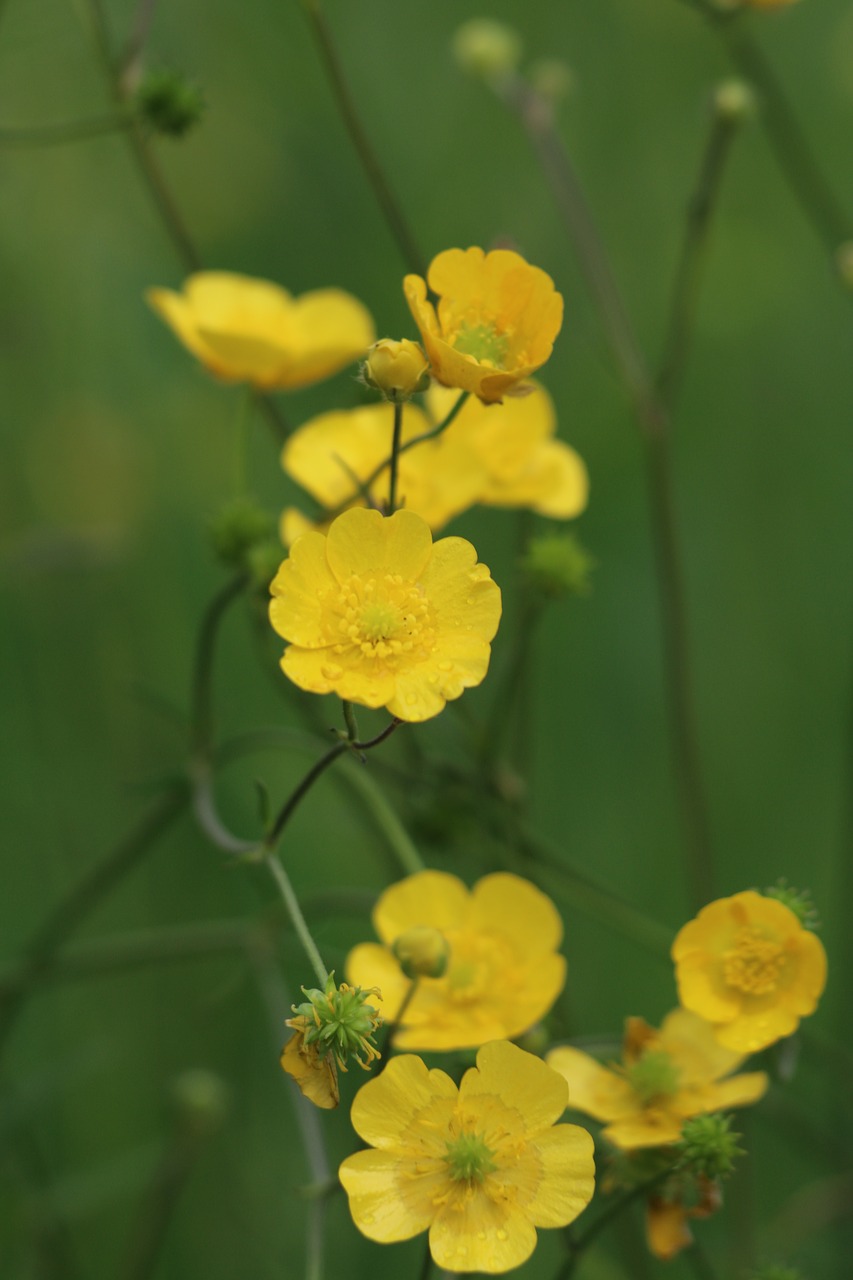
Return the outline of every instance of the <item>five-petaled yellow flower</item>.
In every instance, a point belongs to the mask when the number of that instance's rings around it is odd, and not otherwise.
[[[427,281],[414,274],[404,278],[404,292],[437,380],[447,386],[474,393],[487,404],[498,400],[547,361],[562,323],[563,301],[546,272],[527,263],[518,253],[500,249],[486,253],[479,247],[449,249],[435,256],[428,270]],[[427,285],[438,297],[437,309],[427,298]]]
[[[451,1272],[501,1273],[523,1264],[537,1245],[536,1228],[561,1228],[574,1220],[590,1201],[594,1188],[593,1142],[588,1132],[576,1125],[556,1124],[567,1105],[566,1082],[539,1059],[502,1040],[481,1047],[475,1068],[467,1070],[459,1087],[442,1070],[428,1070],[420,1058],[408,1055],[391,1059],[382,1075],[361,1087],[350,1112],[355,1131],[376,1150],[358,1151],[340,1166],[340,1180],[348,1195],[353,1221],[363,1234],[382,1243],[405,1240],[429,1229],[429,1249],[437,1265]]]
[[[533,383],[530,395],[489,406],[471,398],[440,437],[421,442],[399,455],[397,491],[402,505],[422,516],[434,532],[473,504],[529,508],[550,518],[567,519],[579,515],[587,503],[588,479],[584,463],[573,449],[555,438],[556,418],[552,399],[542,387]],[[305,423],[288,438],[282,453],[282,465],[328,512],[364,499],[356,498],[359,483],[365,482],[390,455],[392,411],[382,404],[324,413]],[[426,394],[426,413],[411,403],[405,407],[401,440],[404,445],[447,417],[456,398],[451,390],[436,386]],[[283,541],[288,545],[311,524],[295,508],[285,511],[281,528]],[[388,494],[388,467],[379,471],[368,490],[372,502],[378,506]]]
[[[471,891],[456,876],[428,869],[392,885],[380,896],[373,913],[374,927],[383,944],[366,943],[356,946],[347,958],[347,978],[356,985],[381,987],[385,1022],[393,1022],[411,988],[391,950],[396,940],[416,927],[429,926],[439,930],[447,940],[450,955],[446,972],[440,978],[420,978],[414,995],[406,1005],[394,1042],[398,1048],[447,1051],[480,1045],[492,1039],[513,1038],[523,1033],[547,1013],[565,984],[565,960],[557,951],[563,932],[560,916],[550,899],[529,882],[509,873],[495,873],[480,879]]]
[[[801,1018],[814,1012],[825,985],[827,965],[824,947],[815,934],[804,928],[798,916],[780,901],[749,890],[710,903],[676,935],[672,950],[680,1003],[710,1023],[720,1044],[739,1053],[753,1053],[794,1032]]]
[[[289,644],[280,663],[286,675],[301,688],[318,693],[336,692],[341,698],[374,708],[383,706],[402,721],[423,721],[438,714],[447,702],[483,680],[489,665],[490,645],[501,615],[501,593],[469,542],[454,536],[434,543],[425,520],[404,509],[386,518],[376,511],[356,507],[332,522],[327,535],[312,531],[297,539],[273,582],[270,615],[273,627]]]
[[[186,347],[217,377],[230,382],[247,382],[262,390],[300,388],[327,378],[365,354],[376,335],[368,310],[353,296],[337,288],[312,291],[295,298],[275,283],[230,272],[211,271],[192,274],[184,283],[182,293],[160,288],[148,290],[146,299]]]
[[[761,1072],[730,1076],[744,1058],[717,1043],[708,1024],[687,1010],[677,1009],[668,1014],[658,1031],[639,1018],[627,1018],[622,1065],[607,1068],[585,1053],[570,1046],[557,1047],[547,1055],[547,1063],[567,1079],[573,1107],[605,1123],[604,1136],[623,1150],[672,1144],[679,1140],[685,1118],[746,1105],[757,1101],[767,1089],[767,1076]]]

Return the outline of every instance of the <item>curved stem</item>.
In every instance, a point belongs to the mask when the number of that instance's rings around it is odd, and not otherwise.
[[[329,976],[309,929],[288,876],[277,857],[273,853],[265,859],[265,863],[278,887],[292,923],[321,986],[325,986]]]
[[[284,804],[264,841],[264,848],[268,850],[274,849],[286,825],[301,802],[319,778],[332,763],[351,748],[348,741],[341,740],[328,750],[311,768]]]
[[[203,618],[197,644],[193,677],[191,728],[191,750],[197,759],[207,758],[212,748],[213,738],[212,687],[213,662],[220,624],[229,607],[242,593],[248,581],[247,575],[241,571],[235,575],[216,593]]]
[[[426,275],[425,261],[414,239],[400,205],[392,189],[357,110],[336,48],[320,0],[303,0],[303,7],[330,86],[346,129],[407,269],[422,276]]]

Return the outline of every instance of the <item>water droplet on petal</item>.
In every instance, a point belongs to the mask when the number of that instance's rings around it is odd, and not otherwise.
[[[503,1229],[499,1229],[496,1233],[497,1239],[503,1242],[508,1239],[508,1232]]]

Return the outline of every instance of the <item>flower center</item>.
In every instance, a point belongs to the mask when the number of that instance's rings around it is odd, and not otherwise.
[[[461,323],[453,341],[454,348],[462,354],[471,356],[480,363],[499,369],[504,368],[509,348],[509,338],[503,333],[499,332],[492,323],[484,322],[474,324]]]
[[[785,951],[782,945],[763,936],[756,928],[743,927],[736,935],[734,945],[723,953],[723,971],[726,984],[750,995],[759,996],[768,994],[775,989],[786,961]]]
[[[332,602],[334,614],[335,653],[341,654],[355,646],[367,658],[386,659],[393,656],[409,655],[415,659],[424,657],[434,649],[435,635],[431,620],[429,603],[417,585],[404,581],[400,574],[378,574],[374,576],[353,575],[341,586]]]
[[[472,1133],[463,1133],[453,1140],[447,1142],[445,1158],[452,1181],[479,1184],[483,1182],[487,1174],[493,1172],[497,1167],[492,1158],[494,1153],[487,1145],[483,1137]]]
[[[650,1049],[641,1054],[639,1058],[626,1069],[626,1076],[632,1088],[644,1106],[656,1100],[671,1097],[677,1092],[680,1080],[680,1074],[676,1065],[665,1051]]]

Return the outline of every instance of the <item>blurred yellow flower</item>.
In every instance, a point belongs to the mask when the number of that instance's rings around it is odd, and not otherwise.
[[[479,247],[446,250],[433,259],[425,279],[414,274],[404,277],[404,293],[428,354],[434,377],[446,386],[473,393],[486,403],[500,401],[504,395],[548,360],[562,323],[563,301],[546,272],[529,265],[518,253],[503,249],[486,253]],[[437,311],[427,297],[427,285],[438,297]]]
[[[385,707],[400,720],[421,721],[433,717],[467,688],[480,684],[489,666],[490,645],[501,615],[501,595],[486,566],[477,562],[475,547],[461,538],[446,538],[434,544],[427,523],[413,512],[401,510],[386,518],[374,510],[355,508],[336,518],[325,535],[312,531],[297,539],[271,586],[270,616],[273,627],[289,644],[280,663],[286,675],[301,688],[317,693],[336,692],[341,698],[371,707]]]
[[[366,943],[355,946],[347,960],[347,978],[355,984],[381,987],[385,1022],[393,1022],[411,987],[391,949],[397,939],[416,927],[429,926],[442,932],[450,951],[448,968],[442,978],[420,978],[393,1041],[398,1048],[447,1051],[480,1045],[492,1039],[513,1038],[523,1033],[547,1013],[565,984],[565,960],[557,951],[563,932],[561,919],[551,900],[529,882],[509,873],[488,874],[470,890],[456,876],[431,870],[415,874],[389,887],[380,897],[371,917],[382,944]]]
[[[706,1178],[698,1178],[697,1185],[698,1199],[687,1205],[681,1197],[671,1198],[661,1195],[653,1195],[647,1200],[646,1221],[646,1236],[649,1249],[654,1256],[664,1261],[670,1260],[693,1243],[693,1236],[687,1220],[709,1217],[720,1208],[722,1201],[719,1185],[716,1181]]]
[[[565,1081],[534,1056],[503,1040],[481,1047],[475,1068],[468,1069],[458,1087],[442,1070],[428,1070],[420,1058],[408,1055],[391,1059],[382,1075],[364,1085],[353,1102],[351,1117],[354,1129],[372,1147],[345,1158],[338,1172],[357,1228],[370,1239],[383,1243],[407,1240],[429,1229],[429,1248],[436,1265],[454,1273],[501,1273],[521,1265],[535,1250],[538,1228],[559,1228],[573,1221],[589,1203],[594,1191],[593,1143],[589,1133],[575,1125],[557,1123],[568,1102]]]
[[[551,518],[566,519],[580,514],[587,504],[588,478],[583,461],[567,444],[555,439],[556,417],[550,395],[534,383],[529,395],[489,406],[470,398],[442,435],[405,450],[399,457],[397,490],[403,506],[421,515],[435,532],[460,513],[477,503],[502,507],[528,507]],[[282,452],[283,468],[329,512],[349,503],[356,489],[390,456],[393,413],[386,404],[325,413],[306,422],[289,437]],[[404,445],[449,415],[456,397],[447,388],[433,387],[426,396],[426,413],[411,403],[404,408],[402,439]],[[281,534],[286,546],[312,523],[291,507],[283,515]],[[372,503],[380,507],[388,495],[389,480],[386,466],[367,489]]]
[[[794,1032],[801,1018],[814,1012],[825,985],[827,965],[824,947],[815,934],[805,929],[797,915],[779,900],[749,890],[710,903],[678,933],[672,946],[680,1003],[711,1024],[719,1044],[742,1054],[755,1052]]]
[[[740,1064],[744,1057],[718,1044],[707,1022],[682,1008],[669,1013],[657,1031],[639,1018],[627,1018],[622,1064],[607,1068],[585,1053],[569,1046],[557,1047],[547,1055],[547,1063],[564,1076],[570,1086],[571,1106],[605,1123],[604,1136],[623,1150],[677,1143],[686,1118],[757,1102],[767,1089],[767,1076],[760,1072],[728,1077]]]
[[[350,294],[335,288],[312,291],[296,298],[274,283],[229,272],[198,272],[185,280],[182,294],[157,287],[146,292],[146,299],[181,341],[216,376],[232,383],[245,381],[262,390],[299,388],[327,378],[363,355],[376,337],[372,320],[364,306]]]

